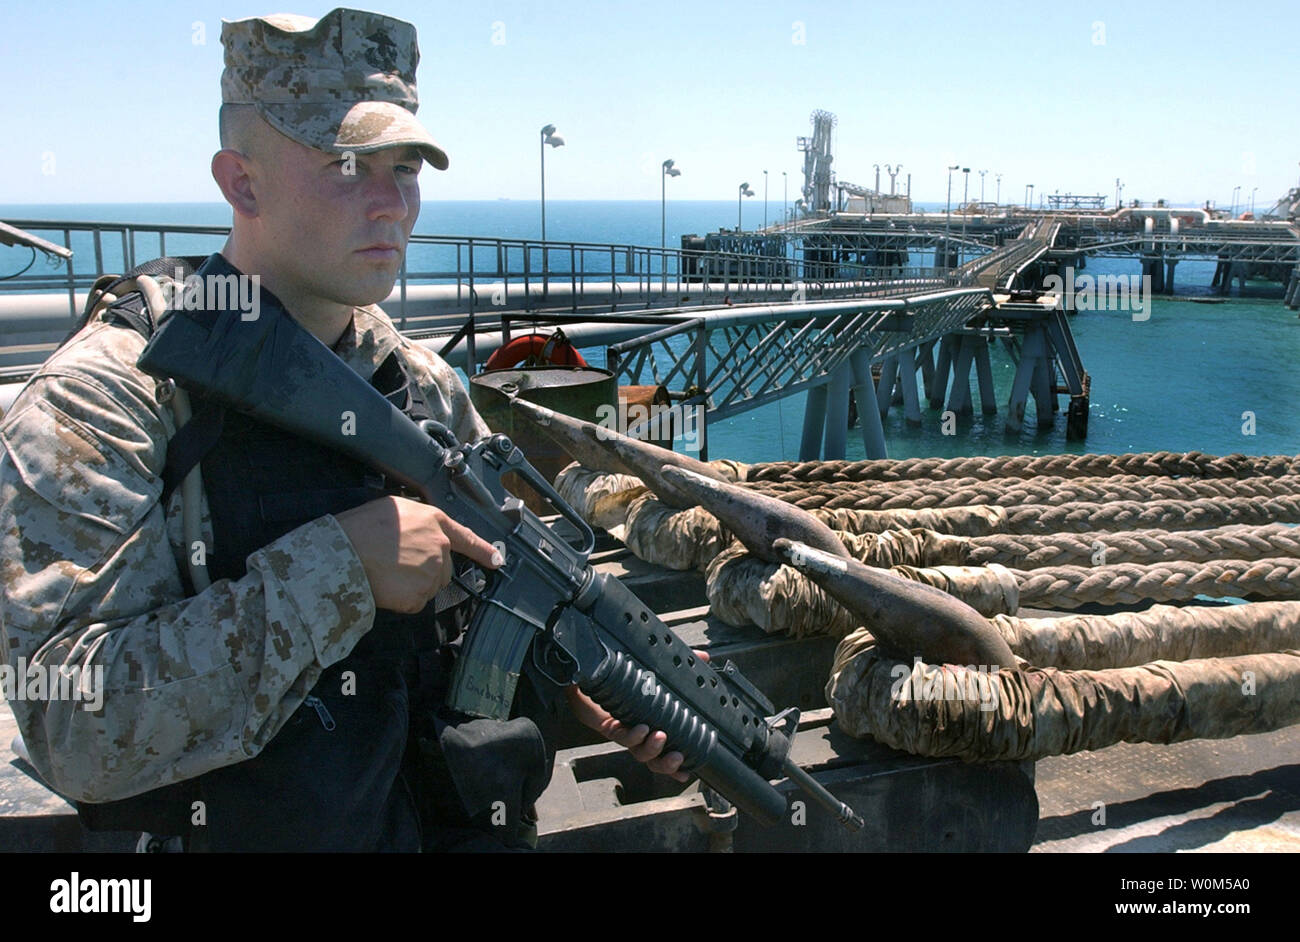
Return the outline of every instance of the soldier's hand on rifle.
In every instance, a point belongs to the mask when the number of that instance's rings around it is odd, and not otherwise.
[[[667,737],[662,731],[652,731],[645,723],[629,728],[624,726],[601,707],[585,695],[574,685],[565,689],[570,706],[578,720],[585,725],[627,749],[639,761],[646,765],[653,772],[669,775],[683,783],[689,781],[690,775],[679,770],[684,758],[680,752],[673,751],[663,755]],[[709,661],[709,653],[697,650],[693,652],[700,661]]]
[[[389,496],[375,500],[336,515],[362,563],[377,607],[405,614],[419,613],[439,591],[451,582],[453,574],[452,552],[461,553],[489,570],[500,567],[502,559],[494,547],[435,507],[409,499]]]

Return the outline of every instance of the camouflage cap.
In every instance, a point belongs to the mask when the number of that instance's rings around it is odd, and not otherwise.
[[[253,104],[272,127],[299,143],[328,153],[366,153],[393,146],[415,146],[437,169],[447,169],[448,156],[414,116],[418,106],[415,72],[419,57],[414,25],[379,14],[339,7],[317,20],[288,13],[223,22],[221,37],[225,50],[225,67],[221,80],[223,104]]]

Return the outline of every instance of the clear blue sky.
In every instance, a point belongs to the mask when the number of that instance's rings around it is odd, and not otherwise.
[[[818,107],[838,114],[835,167],[841,179],[872,185],[875,163],[903,163],[918,201],[944,200],[947,163],[971,166],[972,198],[978,194],[977,169],[988,169],[986,197],[994,198],[994,172],[1001,172],[1003,200],[1021,199],[1025,188],[1113,194],[1115,177],[1125,180],[1125,198],[1229,202],[1233,186],[1258,187],[1257,207],[1267,207],[1300,177],[1300,104],[1296,99],[1298,8],[1294,3],[1038,3],[662,2],[392,2],[377,8],[416,23],[421,39],[420,116],[451,155],[449,172],[423,171],[425,199],[538,198],[538,128],[554,122],[568,144],[547,154],[548,199],[659,199],[659,162],[674,157],[684,174],[669,182],[672,199],[727,199],[744,179],[761,195],[762,170],[769,169],[772,198],[780,199],[782,169],[789,173],[793,200],[801,176],[795,137],[810,133],[809,112]],[[288,1],[126,2],[9,2],[0,13],[0,128],[0,203],[217,201],[206,164],[215,148],[221,62],[220,20],[280,11],[321,15],[329,5]]]

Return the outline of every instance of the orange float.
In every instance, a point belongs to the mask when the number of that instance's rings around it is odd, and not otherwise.
[[[494,351],[485,364],[486,370],[508,369],[521,364],[525,367],[545,365],[587,367],[587,363],[561,331],[557,330],[553,335],[533,333],[514,338],[510,342]]]

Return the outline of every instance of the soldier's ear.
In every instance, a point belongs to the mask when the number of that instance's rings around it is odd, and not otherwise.
[[[258,213],[257,199],[250,170],[250,160],[247,155],[230,148],[219,150],[213,157],[211,164],[211,172],[224,197],[236,214],[250,218],[256,217]]]

